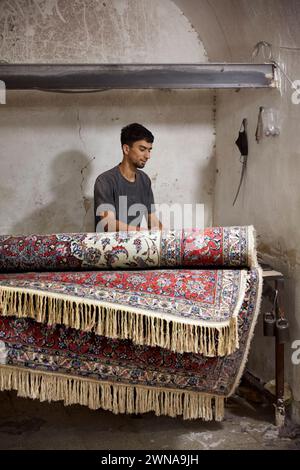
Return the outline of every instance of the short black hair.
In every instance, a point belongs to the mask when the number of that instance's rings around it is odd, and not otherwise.
[[[122,128],[121,133],[121,145],[123,146],[124,144],[131,145],[135,142],[140,140],[144,140],[149,143],[153,143],[154,139],[154,137],[152,133],[146,128],[142,125],[137,123],[132,123]]]

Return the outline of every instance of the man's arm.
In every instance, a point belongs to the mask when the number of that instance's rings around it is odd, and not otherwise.
[[[116,219],[116,211],[115,200],[113,190],[113,181],[105,174],[99,176],[95,182],[94,191],[95,220],[95,228],[96,232],[110,232],[134,230],[138,230],[138,227],[130,227],[126,224]]]
[[[162,224],[158,218],[155,213],[155,206],[154,197],[152,189],[152,186],[150,178],[148,178],[149,183],[148,196],[149,201],[148,206],[148,228],[151,229],[155,229],[162,230],[163,228]]]
[[[127,231],[139,231],[146,230],[138,226],[129,225],[124,222],[120,221],[115,218],[115,213],[112,211],[107,211],[105,212],[101,212],[99,215],[101,219],[102,220],[98,223],[101,224],[102,231],[108,232]]]
[[[163,230],[163,228],[162,224],[154,212],[148,214],[148,228],[151,229],[156,229]]]

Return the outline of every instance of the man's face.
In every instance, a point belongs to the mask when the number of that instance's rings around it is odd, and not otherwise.
[[[126,144],[123,145],[123,150],[124,154],[131,163],[137,168],[143,168],[150,157],[150,153],[152,149],[152,144],[144,140],[140,140],[135,142],[130,146]]]

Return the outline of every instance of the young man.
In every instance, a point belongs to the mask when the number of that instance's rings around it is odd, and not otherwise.
[[[121,142],[123,154],[123,161],[113,168],[99,175],[95,182],[94,191],[95,226],[97,231],[132,231],[141,230],[141,223],[144,216],[148,229],[161,229],[162,225],[154,213],[154,200],[150,178],[141,170],[149,159],[154,138],[151,132],[143,126],[137,123],[133,123],[128,125],[121,130]]]

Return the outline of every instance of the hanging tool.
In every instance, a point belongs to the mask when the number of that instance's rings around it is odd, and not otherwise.
[[[237,191],[233,202],[233,207],[239,195],[239,194],[246,170],[248,153],[248,148],[247,125],[247,120],[248,119],[244,118],[241,125],[239,132],[239,135],[235,143],[238,147],[240,151],[240,162],[242,163],[242,167],[240,179]]]

